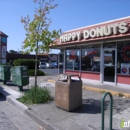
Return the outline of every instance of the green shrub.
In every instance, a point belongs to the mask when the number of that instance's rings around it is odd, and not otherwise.
[[[23,94],[18,100],[23,103],[26,104],[35,104],[44,103],[51,100],[50,92],[47,88],[43,87],[45,88],[42,88],[38,86],[37,87],[31,86],[31,89],[30,89]]]
[[[28,69],[35,69],[35,60],[31,59],[16,59],[16,61],[15,59],[13,63],[14,65],[15,66],[28,66]],[[37,69],[39,65],[39,60],[38,62],[38,64]]]
[[[39,70],[37,70],[37,76],[45,76],[45,73],[43,71]],[[30,70],[28,71],[29,75],[30,76],[34,76],[35,74],[35,70]]]

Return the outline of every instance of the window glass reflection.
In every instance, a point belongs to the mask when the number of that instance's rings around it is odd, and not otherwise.
[[[84,71],[93,71],[100,72],[100,46],[82,46],[82,53],[81,66],[81,70]]]
[[[126,41],[128,42],[119,42],[117,45],[117,73],[123,74],[126,75],[130,75],[130,41]]]
[[[70,48],[66,49],[66,69],[73,70],[79,70],[80,68],[80,49],[78,48]]]

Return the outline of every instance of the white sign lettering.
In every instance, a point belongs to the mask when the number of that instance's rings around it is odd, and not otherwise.
[[[100,28],[96,28],[96,31],[97,37],[104,36],[103,29],[103,27],[98,27]]]
[[[94,38],[98,37],[109,36],[113,34],[114,35],[116,35],[120,33],[120,34],[124,34],[125,33],[129,30],[128,23],[122,22],[121,23],[111,24],[113,25],[108,25],[100,27],[95,28],[88,30],[84,30],[81,32],[79,31],[66,34],[60,36],[60,42],[66,42],[70,41],[79,40],[77,41],[81,40],[81,35],[83,35],[83,39]]]
[[[119,26],[119,32],[122,33],[126,33],[127,32],[129,28],[127,27],[127,23],[120,23]]]
[[[84,38],[86,38],[86,39],[90,37],[89,32],[88,30],[85,30],[83,34]]]

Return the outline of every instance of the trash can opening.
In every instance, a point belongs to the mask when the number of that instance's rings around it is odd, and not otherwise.
[[[80,80],[78,80],[72,79],[71,82],[76,82]]]

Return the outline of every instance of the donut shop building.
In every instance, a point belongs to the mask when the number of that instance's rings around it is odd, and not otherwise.
[[[78,74],[82,79],[87,81],[96,83],[109,84],[123,87],[128,88],[130,88],[130,16],[128,17],[122,18],[105,22],[93,25],[75,29],[68,31],[64,32],[59,38],[55,40],[57,44],[57,45],[53,47],[61,50],[61,53],[59,55],[59,62],[63,62],[63,73]]]

